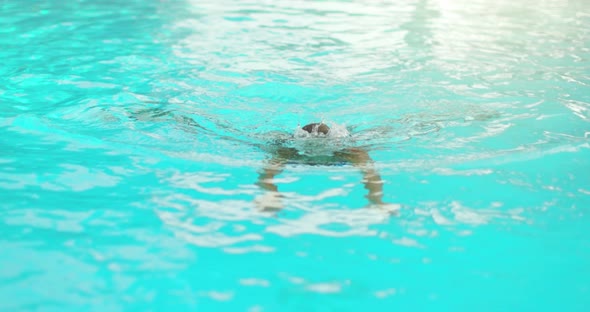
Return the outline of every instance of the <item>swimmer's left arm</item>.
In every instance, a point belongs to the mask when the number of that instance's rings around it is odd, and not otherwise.
[[[369,169],[367,170],[363,170],[363,183],[365,184],[365,188],[369,190],[369,194],[367,196],[370,202],[374,204],[381,205],[385,203],[382,201],[383,193],[383,181],[378,173],[373,169]]]
[[[366,151],[356,148],[349,148],[337,154],[337,156],[349,162],[360,169],[363,175],[363,183],[368,192],[367,197],[372,204],[380,205],[384,204],[382,200],[383,194],[383,181],[378,173],[372,164],[372,160]]]

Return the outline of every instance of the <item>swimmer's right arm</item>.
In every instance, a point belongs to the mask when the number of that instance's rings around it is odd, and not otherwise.
[[[264,190],[274,192],[278,192],[278,188],[273,181],[274,177],[282,172],[282,164],[277,162],[278,163],[272,163],[263,168],[261,172],[258,177],[257,185],[264,189]]]
[[[273,182],[274,177],[282,172],[284,165],[288,160],[293,158],[297,153],[296,149],[283,147],[278,149],[269,162],[262,171],[259,176],[257,185],[268,191],[278,192],[278,188]]]
[[[277,175],[282,171],[282,167],[280,163],[272,163],[267,166],[263,168],[259,175],[258,180],[256,184],[264,190],[265,190],[264,194],[257,197],[254,202],[257,207],[262,211],[271,212],[281,210],[283,207],[281,194],[278,191],[277,185],[273,183],[273,178]]]
[[[282,208],[282,205],[280,201],[281,195],[278,190],[277,186],[273,181],[275,177],[283,171],[284,166],[287,161],[297,154],[297,151],[291,148],[279,148],[276,153],[266,166],[261,171],[258,177],[257,185],[268,192],[266,197],[265,197],[258,203],[263,210],[277,210]]]

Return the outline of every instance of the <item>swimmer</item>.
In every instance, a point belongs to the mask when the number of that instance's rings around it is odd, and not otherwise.
[[[366,151],[360,148],[346,148],[327,153],[315,153],[327,144],[317,145],[311,148],[311,155],[303,153],[292,147],[287,147],[280,144],[252,144],[258,148],[269,151],[272,156],[270,160],[260,173],[256,184],[267,192],[261,199],[255,201],[262,211],[276,211],[282,208],[281,200],[282,196],[273,180],[278,175],[284,170],[285,165],[294,163],[308,165],[321,165],[328,166],[350,164],[360,169],[363,176],[362,182],[368,191],[367,198],[372,206],[381,208],[389,213],[393,213],[400,208],[396,205],[383,203],[383,182],[380,176],[373,166],[373,162]],[[148,120],[173,119],[182,124],[191,128],[197,128],[206,132],[211,132],[190,117],[176,115],[171,111],[158,108],[151,108],[138,111],[131,114],[130,118],[137,121]],[[301,128],[303,132],[320,140],[330,134],[330,128],[325,123],[310,123]],[[239,140],[242,143],[251,144],[253,143]]]
[[[278,190],[277,186],[273,181],[274,177],[282,172],[286,164],[291,163],[300,163],[310,165],[327,165],[350,164],[360,169],[363,176],[363,181],[364,186],[368,191],[367,198],[372,205],[389,209],[392,209],[394,205],[387,205],[382,201],[383,193],[383,182],[380,176],[373,166],[372,161],[367,152],[359,148],[347,148],[335,151],[327,156],[320,156],[302,155],[297,149],[290,147],[279,146],[274,152],[266,167],[261,170],[256,184],[267,192],[267,196],[261,201],[257,201],[262,211],[276,211],[282,208],[280,201],[281,195]],[[328,135],[330,129],[325,123],[311,123],[302,128],[306,133],[322,137]]]

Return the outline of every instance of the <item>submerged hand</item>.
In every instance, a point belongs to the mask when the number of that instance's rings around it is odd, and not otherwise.
[[[385,203],[381,201],[377,203],[373,202],[367,206],[367,208],[380,210],[390,215],[393,215],[398,216],[401,208],[400,204],[389,203]]]
[[[258,196],[254,201],[255,205],[260,211],[269,212],[275,212],[280,210],[283,208],[282,201],[283,196],[279,192],[269,191],[271,192],[266,192],[262,195]]]

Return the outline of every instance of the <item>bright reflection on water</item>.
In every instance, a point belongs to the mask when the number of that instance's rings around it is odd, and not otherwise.
[[[3,203],[0,209],[0,311],[56,310],[141,311],[345,311],[402,309],[472,311],[584,311],[590,303],[590,237],[587,233],[590,186],[590,5],[585,1],[474,0],[360,1],[228,1],[166,0],[154,1],[66,1],[0,0],[0,193]],[[332,127],[329,135],[309,136],[300,127],[320,120]]]

